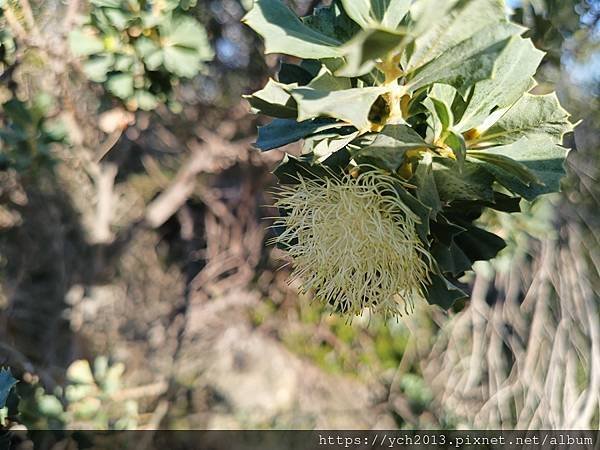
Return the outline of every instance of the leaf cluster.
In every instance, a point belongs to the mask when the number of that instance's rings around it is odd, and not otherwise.
[[[0,0],[0,70],[4,70],[8,66],[14,63],[14,57],[16,50],[16,45],[11,32],[10,32],[8,27],[4,18],[3,6],[3,2]]]
[[[263,89],[247,97],[253,111],[275,119],[260,129],[256,146],[265,151],[303,140],[303,155],[297,159],[288,155],[275,172],[281,183],[293,183],[299,176],[321,178],[336,172],[354,172],[374,167],[396,177],[405,200],[421,219],[421,237],[436,260],[435,273],[427,294],[429,302],[448,308],[456,300],[467,296],[456,281],[475,261],[492,259],[506,244],[500,237],[475,225],[485,208],[508,212],[519,212],[521,199],[532,200],[540,195],[559,190],[567,149],[561,145],[565,134],[574,128],[554,93],[536,95],[534,75],[544,56],[524,34],[527,29],[510,21],[502,0],[334,0],[330,6],[318,8],[309,16],[300,18],[279,0],[257,0],[244,21],[264,38],[266,53],[280,53],[294,57],[281,64],[277,79],[271,79]]]
[[[202,70],[204,63],[212,59],[213,55],[205,29],[200,23],[186,12],[196,2],[175,0],[161,1],[131,0],[126,1],[112,0],[92,0],[89,15],[84,25],[70,34],[70,46],[73,53],[84,58],[83,68],[88,78],[95,82],[102,83],[108,92],[122,101],[131,110],[153,110],[158,104],[172,101],[172,87],[182,78],[192,78]]]
[[[137,427],[138,406],[136,401],[128,398],[120,398],[123,386],[122,379],[125,367],[121,364],[110,364],[108,358],[102,356],[95,359],[92,365],[86,360],[75,360],[66,371],[66,386],[48,394],[41,386],[20,383],[19,419],[27,428],[62,429],[66,426],[84,429],[131,429]]]
[[[26,102],[14,97],[2,104],[0,111],[0,171],[9,169],[13,169],[19,172],[23,172],[51,166],[53,162],[52,153],[52,144],[64,143],[66,139],[66,132],[61,122],[48,119],[48,113],[52,106],[54,100],[49,95],[39,94],[30,102]]]

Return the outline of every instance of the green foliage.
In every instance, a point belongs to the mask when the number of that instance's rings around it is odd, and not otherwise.
[[[13,37],[8,28],[5,20],[3,16],[3,5],[0,0],[0,70],[4,70],[5,66],[12,64],[14,61],[14,54],[16,50],[16,45],[14,41]]]
[[[52,164],[52,144],[65,142],[66,133],[61,123],[48,119],[47,115],[53,104],[53,99],[45,94],[39,94],[30,102],[26,102],[14,97],[2,104],[0,112],[0,170],[5,170],[11,168],[21,172],[46,167]]]
[[[29,429],[60,429],[69,428],[92,429],[131,429],[137,426],[138,407],[136,401],[121,397],[124,366],[120,364],[110,365],[106,357],[97,357],[92,368],[86,360],[79,360],[72,363],[67,370],[67,385],[52,394],[46,393],[42,387],[29,386],[28,392],[23,392],[19,407],[20,419]]]
[[[467,297],[456,281],[475,261],[490,259],[505,246],[503,240],[473,224],[486,208],[508,212],[519,211],[519,201],[559,190],[567,149],[561,146],[564,135],[574,127],[554,94],[536,95],[530,91],[537,85],[533,77],[544,56],[529,39],[521,37],[528,30],[508,20],[502,0],[384,0],[336,0],[329,6],[316,9],[312,16],[299,18],[279,0],[257,0],[243,21],[264,38],[266,53],[280,53],[302,59],[298,64],[283,63],[277,80],[270,80],[265,88],[247,97],[255,113],[276,119],[259,130],[258,147],[264,151],[304,139],[302,158],[287,157],[275,172],[281,183],[294,183],[298,176],[333,177],[337,172],[355,173],[375,167],[398,178],[398,194],[422,220],[422,239],[436,261],[427,295],[428,302],[449,308],[455,300]]]
[[[92,0],[88,19],[82,27],[73,31],[70,36],[70,45],[73,53],[84,58],[84,71],[90,80],[103,84],[107,91],[124,102],[130,110],[152,110],[159,103],[171,102],[173,85],[181,78],[192,78],[200,72],[204,63],[212,59],[213,54],[203,26],[185,11],[195,5],[195,2],[174,0],[159,2],[140,0],[121,1],[103,0]]]
[[[427,386],[423,378],[417,375],[409,373],[403,375],[400,381],[400,387],[408,398],[411,404],[412,409],[420,413],[433,402],[433,394]]]
[[[0,409],[2,409],[6,406],[6,402],[8,398],[9,394],[14,386],[18,382],[11,374],[10,370],[2,368],[0,371]]]
[[[10,370],[2,368],[0,370],[0,427],[5,426],[7,419],[9,415],[9,397],[15,385],[17,384],[17,380],[13,377]]]

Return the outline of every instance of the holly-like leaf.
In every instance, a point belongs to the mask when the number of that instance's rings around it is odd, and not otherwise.
[[[408,11],[411,3],[411,0],[340,0],[347,14],[359,25],[364,29],[380,26],[386,29],[396,29]]]
[[[414,2],[411,8],[411,15],[413,19],[412,32],[416,38],[410,55],[405,65],[406,71],[411,72],[442,55],[452,48],[472,37],[479,32],[506,20],[506,15],[504,2],[500,0],[422,0]]]
[[[413,71],[407,84],[406,88],[409,92],[413,92],[423,87],[436,83],[449,84],[453,86],[464,96],[469,88],[475,83],[492,77],[496,61],[508,43],[511,36],[521,31],[519,26],[509,23],[499,23],[481,30],[468,39],[449,49],[439,56]]]
[[[452,151],[457,162],[459,171],[462,172],[465,162],[467,149],[466,147],[466,143],[462,135],[451,130],[446,138],[445,143]]]
[[[320,119],[297,122],[292,119],[275,119],[269,124],[258,129],[258,138],[255,145],[261,150],[265,151],[281,147],[312,135],[328,130],[341,127],[340,123],[332,119]]]
[[[525,165],[506,156],[499,154],[493,154],[482,151],[469,152],[471,161],[480,163],[483,167],[495,177],[498,182],[511,191],[528,199],[533,199],[538,188],[535,186],[541,184],[541,182],[534,173],[529,170]]]
[[[498,172],[494,173],[500,182],[506,182],[507,187],[529,199],[546,193],[555,192],[560,189],[560,180],[565,175],[564,163],[568,150],[561,146],[554,143],[552,138],[539,136],[530,139],[523,138],[512,144],[489,148],[482,152],[469,152],[470,156],[489,162],[505,170],[510,170],[514,177],[527,180],[526,173],[513,167],[509,169],[504,165],[498,164],[499,159],[493,160],[487,155],[500,156],[511,159],[525,168],[535,176],[536,180],[516,190],[514,185],[505,176],[501,176]],[[501,159],[506,164],[505,159]]]
[[[297,120],[302,121],[319,117],[331,117],[345,122],[356,127],[358,130],[366,130],[370,128],[369,113],[372,106],[380,95],[386,92],[387,88],[377,87],[356,88],[337,91],[322,91],[316,90],[306,87],[300,87],[291,90],[291,93],[298,106],[298,115]]]
[[[495,108],[506,108],[512,106],[532,85],[532,77],[535,73],[544,53],[536,49],[530,40],[515,36],[509,42],[498,58],[495,65],[495,73],[492,79],[486,80],[476,84],[466,109],[462,116],[460,123],[455,126],[456,130],[462,132],[477,127],[482,124]]]
[[[306,25],[280,0],[256,0],[254,6],[242,20],[264,38],[265,46],[265,53],[280,53],[298,57],[315,59],[324,58],[341,57],[343,53],[340,47],[341,42],[311,28]]]
[[[505,241],[498,236],[475,226],[464,223],[460,224],[467,229],[466,231],[457,235],[454,239],[457,245],[466,256],[473,261],[489,260],[495,257],[500,251],[506,247]]]
[[[350,158],[349,154],[340,151],[333,155],[322,164],[317,163],[313,154],[307,154],[296,157],[286,154],[281,162],[273,172],[277,177],[280,184],[298,184],[300,177],[307,179],[322,179],[340,174],[349,162]]]
[[[453,240],[448,247],[439,242],[435,242],[432,246],[430,251],[442,272],[447,273],[455,277],[460,275],[471,268],[473,262]]]
[[[349,78],[334,75],[328,67],[324,65],[314,78],[307,84],[307,87],[319,91],[338,91],[352,88],[352,80]]]
[[[202,70],[204,62],[211,60],[214,56],[204,27],[194,18],[181,12],[185,4],[191,5],[194,1],[181,3],[170,0],[152,6],[138,0],[124,2],[108,0],[93,0],[90,5],[88,17],[83,27],[72,32],[70,36],[71,49],[75,55],[82,57],[84,71],[91,81],[104,84],[106,91],[122,101],[128,109],[153,109],[160,102],[175,106],[173,88],[179,78],[192,78]]]
[[[492,186],[494,180],[493,176],[483,169],[480,165],[466,161],[462,171],[461,171],[457,162],[449,158],[434,157],[433,164],[434,175],[438,192],[441,200],[445,202],[450,202],[458,200],[474,200],[493,201],[494,196]]]
[[[431,153],[424,153],[418,165],[414,175],[410,182],[417,186],[417,198],[431,209],[431,218],[435,219],[438,213],[442,211],[442,205],[437,188],[435,178],[433,174],[433,159]]]
[[[526,94],[520,99],[490,127],[473,140],[473,145],[496,144],[509,144],[524,138],[532,139],[546,137],[558,144],[562,142],[564,134],[572,130],[573,126],[569,120],[569,114],[560,104],[555,93],[544,95],[536,95]]]
[[[289,87],[274,80],[270,79],[267,84],[262,90],[258,91],[251,95],[245,97],[253,109],[253,113],[259,113],[278,118],[291,118],[296,119],[298,115],[296,104],[292,97],[288,91]]]
[[[345,65],[335,73],[345,76],[361,76],[371,71],[376,66],[376,61],[384,57],[394,49],[399,46],[406,36],[405,32],[392,31],[376,29],[370,29],[361,32],[344,46]]]
[[[427,97],[422,103],[426,107],[430,114],[430,126],[433,132],[433,142],[439,140],[442,135],[454,125],[454,115],[452,110],[452,106],[457,93],[456,89],[449,85],[441,84],[434,84],[430,89]]]
[[[442,276],[434,273],[435,274],[431,274],[431,284],[426,287],[427,294],[426,298],[429,304],[433,305],[437,305],[446,310],[450,308],[453,304],[459,300],[466,299],[468,298],[468,294]]]
[[[338,2],[334,2],[329,6],[316,7],[313,14],[301,18],[302,23],[314,31],[318,32],[336,41],[342,42],[346,42],[353,38],[361,29],[353,20],[349,18]]]
[[[104,8],[104,14],[108,19],[112,25],[120,31],[124,31],[128,26],[135,16],[128,11],[120,8],[108,8]]]
[[[405,161],[405,152],[412,149],[422,149],[431,147],[413,129],[405,125],[388,125],[380,133],[367,135],[354,143],[358,148],[351,152],[353,157],[358,164],[373,165],[395,173]]]

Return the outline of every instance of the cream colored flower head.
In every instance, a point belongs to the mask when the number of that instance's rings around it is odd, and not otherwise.
[[[336,310],[352,316],[361,314],[364,308],[387,315],[400,315],[412,311],[414,300],[428,282],[432,259],[415,230],[420,218],[397,197],[394,179],[378,171],[368,171],[356,177],[349,176],[316,180],[299,179],[299,184],[282,186],[276,205],[288,213],[274,224],[286,228],[276,240],[286,248],[293,261],[292,280],[299,279],[302,293],[313,292],[315,298],[330,305]]]

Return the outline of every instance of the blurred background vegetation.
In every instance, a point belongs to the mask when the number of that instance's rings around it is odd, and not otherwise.
[[[485,224],[507,239],[509,246],[494,262],[478,265],[468,279],[473,297],[448,313],[422,305],[410,316],[397,319],[363,316],[350,323],[311,304],[310,299],[298,296],[278,251],[266,245],[274,179],[269,172],[283,155],[279,150],[261,154],[252,149],[257,122],[240,96],[261,88],[280,62],[275,56],[263,57],[260,41],[239,22],[252,2],[243,0],[153,1],[0,0],[0,367],[9,367],[20,381],[0,415],[0,427],[105,429],[208,428],[600,428],[600,189],[600,2],[593,0],[511,0],[507,6],[514,19],[532,28],[528,34],[548,56],[537,75],[539,92],[557,89],[563,104],[581,124],[567,142],[571,147],[563,193],[523,206],[523,215],[486,215]],[[302,15],[319,6],[320,1],[293,1],[292,6]]]

